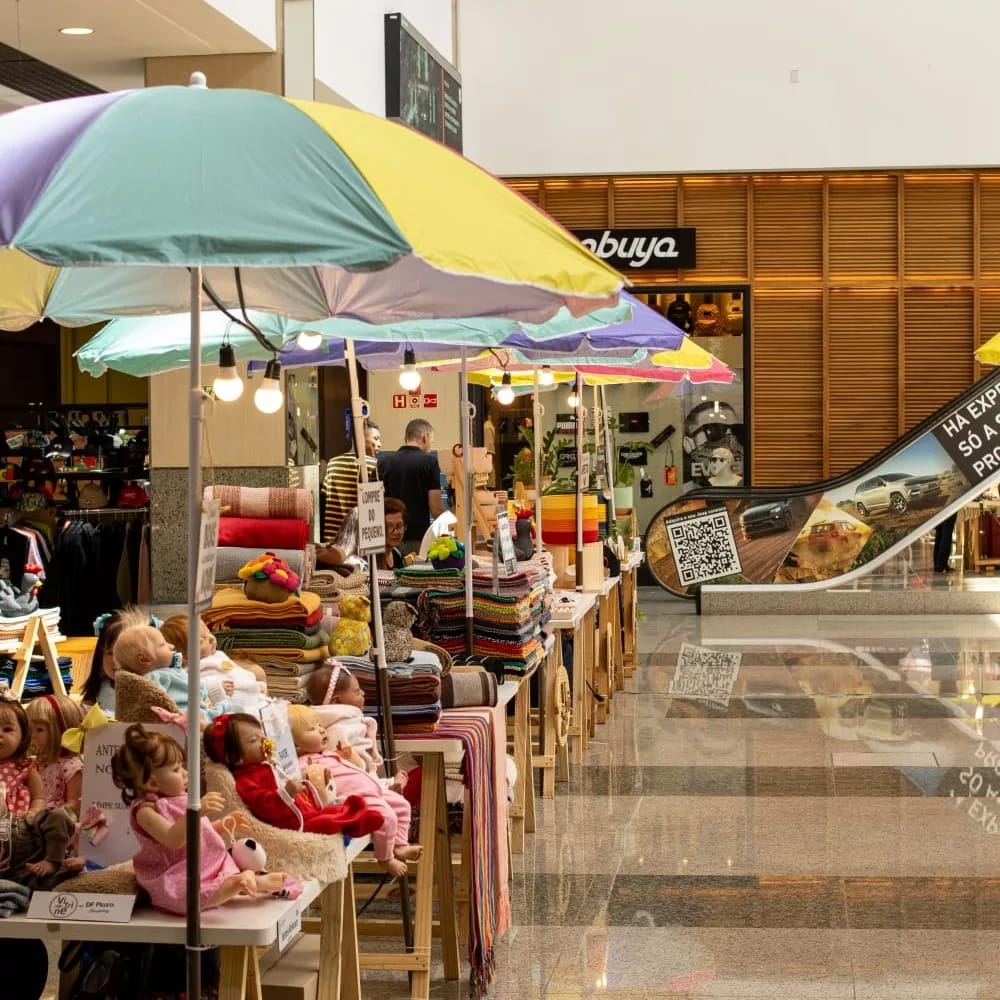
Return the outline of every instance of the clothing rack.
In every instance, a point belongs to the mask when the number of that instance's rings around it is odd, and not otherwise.
[[[110,520],[125,520],[148,519],[149,513],[149,508],[95,508],[91,509],[63,509],[59,517],[77,520],[82,520],[92,517]]]

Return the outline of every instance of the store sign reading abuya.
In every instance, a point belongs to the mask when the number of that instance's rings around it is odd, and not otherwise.
[[[657,270],[689,269],[696,267],[696,228],[630,228],[626,229],[574,229],[573,234],[597,256],[622,272]]]

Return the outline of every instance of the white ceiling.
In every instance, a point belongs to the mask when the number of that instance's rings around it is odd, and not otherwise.
[[[188,55],[270,51],[269,46],[233,22],[204,0],[0,0],[0,41],[107,90],[143,85],[143,57],[151,56]],[[64,36],[58,29],[70,26],[93,27],[94,34],[86,36]],[[0,110],[9,110],[11,106],[0,89]]]

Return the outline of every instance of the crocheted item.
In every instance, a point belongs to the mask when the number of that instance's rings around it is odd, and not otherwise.
[[[267,552],[248,562],[238,571],[238,577],[245,581],[244,589],[249,598],[270,603],[278,603],[286,599],[291,594],[298,595],[300,590],[300,578],[289,566],[286,560],[278,558],[273,552]]]
[[[345,655],[364,656],[370,649],[371,639],[368,623],[370,619],[370,601],[367,597],[359,595],[342,595],[339,602],[340,617],[331,634],[329,646],[330,653],[334,655]]]
[[[386,659],[391,662],[405,662],[410,659],[413,647],[413,637],[411,628],[417,616],[415,610],[403,601],[393,601],[387,605],[383,612],[383,634]]]

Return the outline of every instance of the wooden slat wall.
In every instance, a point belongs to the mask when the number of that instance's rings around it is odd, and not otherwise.
[[[1000,330],[1000,171],[881,172],[877,173],[519,178],[509,182],[568,227],[685,225],[698,228],[696,270],[642,274],[643,286],[751,284],[751,426],[753,482],[758,485],[805,481],[845,470],[865,459],[968,386],[980,372],[971,355],[975,346]],[[796,430],[790,452],[789,422]]]

